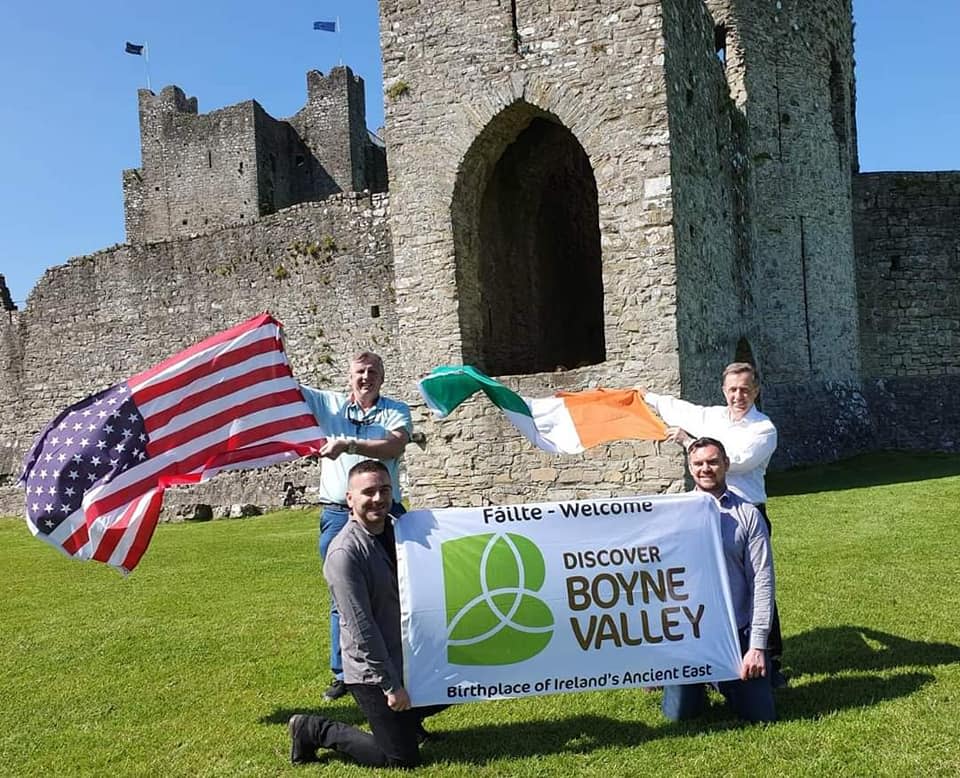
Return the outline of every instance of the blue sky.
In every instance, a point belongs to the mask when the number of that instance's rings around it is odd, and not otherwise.
[[[201,113],[254,97],[275,118],[293,115],[305,101],[305,72],[313,67],[327,73],[341,59],[366,80],[368,125],[375,130],[383,121],[376,0],[287,0],[274,4],[236,0],[163,0],[111,0],[89,3],[49,1],[8,3],[0,16],[0,268],[19,307],[46,268],[124,241],[121,170],[140,165],[136,90],[145,85],[144,59],[123,53],[124,41],[148,42],[151,85],[155,91],[173,82],[198,99]],[[862,170],[960,170],[960,92],[955,37],[960,25],[960,3],[955,0],[855,0],[859,146]],[[341,35],[313,31],[313,21],[341,18]]]

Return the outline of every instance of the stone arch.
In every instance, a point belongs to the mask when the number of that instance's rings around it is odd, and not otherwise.
[[[464,360],[493,375],[525,374],[575,368],[604,361],[603,292],[598,197],[592,165],[578,139],[556,116],[519,99],[492,118],[471,144],[458,169],[451,206],[458,307]]]

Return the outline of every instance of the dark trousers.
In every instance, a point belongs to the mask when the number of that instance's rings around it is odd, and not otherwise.
[[[384,693],[377,685],[348,684],[348,688],[370,725],[371,734],[341,722],[313,717],[317,722],[318,732],[312,733],[314,741],[324,748],[333,749],[351,758],[362,765],[373,767],[397,767],[412,768],[420,764],[418,735],[423,719],[446,708],[448,706],[428,706],[396,712],[388,707]]]
[[[768,644],[767,648],[768,654],[779,669],[781,659],[783,651],[783,641],[779,614],[776,602],[774,602],[773,617],[770,631],[768,637]],[[772,537],[772,525],[767,514],[765,503],[755,505],[758,509],[763,517],[768,529],[768,534]]]
[[[752,722],[764,722],[775,721],[776,717],[768,655],[764,655],[768,672],[763,676],[744,681],[738,680],[719,682],[718,687],[730,706],[741,719]],[[705,684],[690,684],[692,685],[665,686],[662,703],[662,711],[667,718],[673,721],[685,720],[697,716],[705,709],[707,700]],[[745,653],[749,648],[749,640],[746,633],[741,633],[740,638],[741,653]]]

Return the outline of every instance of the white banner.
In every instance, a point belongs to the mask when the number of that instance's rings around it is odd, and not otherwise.
[[[562,692],[721,681],[738,678],[741,658],[724,559],[718,507],[708,494],[688,494],[409,512],[396,521],[405,683],[414,705],[464,702]]]

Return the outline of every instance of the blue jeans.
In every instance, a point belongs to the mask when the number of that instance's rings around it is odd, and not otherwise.
[[[765,653],[766,676],[743,681],[739,680],[727,681],[718,683],[719,690],[738,717],[750,722],[767,722],[776,720],[771,679],[772,665],[767,651]],[[702,713],[706,705],[706,687],[703,683],[690,685],[665,686],[663,691],[662,712],[669,720],[678,721],[692,718]],[[748,637],[740,635],[741,652],[745,654],[749,647]]]
[[[321,511],[320,520],[319,553],[322,563],[325,559],[328,549],[332,541],[349,520],[349,511],[347,507],[333,504],[325,504]],[[343,680],[343,671],[340,644],[340,619],[335,601],[331,595],[330,602],[330,668],[337,679]],[[405,512],[405,508],[399,503],[394,502],[391,508],[391,515],[400,516]]]

